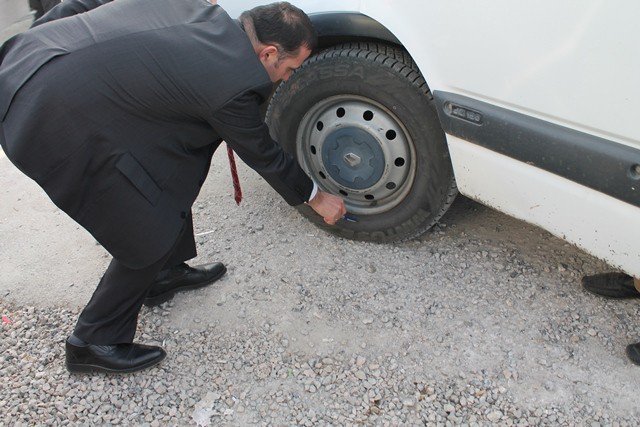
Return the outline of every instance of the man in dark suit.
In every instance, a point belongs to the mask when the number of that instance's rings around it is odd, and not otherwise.
[[[331,225],[346,213],[342,199],[318,190],[295,161],[272,140],[259,112],[259,105],[269,97],[273,82],[286,78],[311,54],[317,38],[306,14],[287,3],[262,6],[244,13],[239,21],[232,20],[220,6],[197,0],[66,0],[37,20],[31,29],[7,41],[0,50],[0,143],[8,158],[44,189],[53,202],[92,234],[114,257],[66,344],[66,366],[72,372],[102,371],[130,372],[153,366],[165,357],[163,349],[133,343],[138,313],[146,298],[150,305],[169,298],[177,291],[205,285],[224,274],[224,265],[214,264],[194,269],[183,263],[196,255],[190,209],[207,175],[213,152],[223,140],[292,206],[306,202]]]

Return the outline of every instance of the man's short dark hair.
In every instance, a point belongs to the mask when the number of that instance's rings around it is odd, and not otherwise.
[[[310,50],[314,50],[317,45],[317,34],[308,16],[300,9],[287,2],[278,2],[267,5],[256,7],[241,14],[240,19],[243,24],[249,21],[253,28],[258,42],[267,45],[275,45],[282,49],[282,54],[295,56],[303,45]]]

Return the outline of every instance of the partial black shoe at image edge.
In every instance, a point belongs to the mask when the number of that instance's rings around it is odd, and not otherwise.
[[[626,347],[626,353],[629,359],[636,365],[640,365],[640,343],[630,344]]]
[[[635,287],[633,277],[625,274],[612,272],[613,273],[605,273],[588,276],[583,277],[582,282],[583,288],[587,291],[593,294],[609,298],[624,299],[640,298],[640,293]]]

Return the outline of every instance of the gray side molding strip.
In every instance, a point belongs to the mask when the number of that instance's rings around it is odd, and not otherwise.
[[[581,132],[453,93],[434,91],[433,93],[441,123],[445,132],[452,135],[563,177],[638,207],[640,207],[640,150],[605,139]]]

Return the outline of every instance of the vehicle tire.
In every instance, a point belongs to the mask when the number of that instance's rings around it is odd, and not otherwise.
[[[453,202],[457,191],[444,133],[440,126],[429,88],[408,54],[403,50],[382,44],[366,43],[352,43],[331,48],[309,58],[289,79],[278,87],[271,99],[266,119],[275,140],[296,157],[303,168],[322,190],[344,197],[347,210],[357,217],[357,222],[339,221],[336,226],[329,226],[305,204],[298,209],[316,225],[339,236],[360,240],[381,242],[402,241],[418,236],[433,226]]]

